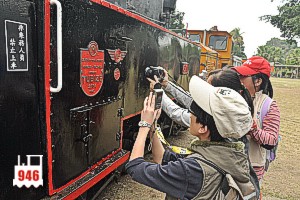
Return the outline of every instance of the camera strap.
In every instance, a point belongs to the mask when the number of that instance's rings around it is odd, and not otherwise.
[[[186,156],[191,154],[194,153],[186,148],[176,146],[172,145],[170,145],[170,144],[165,138],[162,132],[160,127],[158,126],[156,126],[155,131],[155,135],[156,133],[159,139],[162,143],[163,144],[169,149],[175,153],[178,154]]]
[[[148,147],[148,149],[149,153],[152,149],[153,137],[155,133],[157,135],[159,139],[165,147],[169,149],[175,153],[178,154],[185,156],[192,154],[193,152],[189,150],[186,148],[181,147],[172,145],[166,140],[161,130],[161,129],[157,123],[157,119],[154,123],[155,131],[153,134],[150,134],[150,141]]]
[[[152,134],[154,133],[150,134],[150,141],[148,147],[148,148],[149,153],[152,149],[153,138],[154,134]],[[155,119],[154,124],[155,130],[158,125],[157,124],[157,119],[156,121]],[[151,131],[154,129],[150,128],[153,129],[149,131]]]

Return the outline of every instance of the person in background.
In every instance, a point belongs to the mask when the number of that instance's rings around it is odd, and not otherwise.
[[[177,86],[173,83],[168,80],[168,74],[165,70],[165,76],[164,80],[160,83],[159,82],[156,76],[155,77],[156,81],[152,80],[148,78],[150,85],[150,89],[153,89],[154,85],[156,84],[161,84],[163,89],[174,97],[182,107],[179,106],[173,101],[165,94],[163,95],[162,106],[162,110],[176,123],[185,127],[190,127],[190,114],[188,109],[192,103],[192,99],[190,95],[185,91]],[[224,70],[219,69],[209,72],[207,82],[212,85],[218,87],[227,87],[232,89],[236,91],[241,94],[248,104],[251,109],[251,113],[253,114],[253,105],[252,100],[250,94],[244,86],[240,83],[239,77],[237,73],[231,70]]]
[[[237,92],[231,89],[223,87],[214,87],[196,76],[192,76],[189,86],[192,99],[190,109],[190,133],[199,139],[192,142],[191,149],[194,153],[185,158],[179,158],[175,156],[170,156],[171,152],[164,149],[156,134],[150,136],[153,140],[153,148],[152,146],[153,160],[157,163],[145,162],[144,155],[145,141],[153,123],[158,117],[159,110],[154,110],[155,98],[152,93],[145,99],[144,108],[141,114],[140,128],[129,161],[126,166],[126,170],[133,180],[168,194],[166,199],[210,199],[215,200],[230,199],[257,199],[257,196],[254,185],[250,182],[249,165],[247,157],[244,151],[244,144],[241,142],[231,142],[225,138],[240,138],[248,133],[253,123],[251,113],[248,105],[243,97]]]
[[[250,93],[253,99],[254,109],[254,123],[248,135],[249,141],[250,139],[249,155],[251,163],[256,173],[260,183],[263,177],[268,166],[267,149],[272,149],[277,145],[279,136],[280,116],[280,112],[277,103],[272,99],[273,95],[273,89],[270,80],[270,74],[271,70],[270,63],[265,59],[259,56],[255,56],[248,59],[243,65],[232,68],[234,70],[239,74],[241,82],[243,83]]]

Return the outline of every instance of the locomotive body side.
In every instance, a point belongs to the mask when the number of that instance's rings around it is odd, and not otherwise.
[[[0,59],[1,72],[0,76],[1,98],[1,120],[0,124],[1,134],[0,144],[1,152],[1,166],[6,166],[1,170],[0,193],[0,199],[38,199],[49,196],[60,198],[75,198],[114,171],[129,158],[129,152],[123,149],[123,138],[128,137],[130,130],[126,128],[136,126],[134,118],[138,118],[144,98],[149,94],[149,84],[144,75],[145,68],[149,66],[162,66],[167,69],[177,82],[187,89],[189,78],[194,74],[199,74],[199,67],[200,47],[195,45],[160,26],[146,19],[105,1],[94,0],[90,1],[61,1],[62,11],[62,89],[58,93],[50,92],[50,88],[58,84],[58,60],[57,21],[55,7],[51,8],[49,1],[41,1],[31,2],[20,0],[14,8],[14,0],[3,5],[3,10],[9,10],[0,14],[1,27],[5,27],[4,21],[9,20],[26,24],[28,29],[28,71],[11,72],[7,70],[9,60],[6,46],[1,46]],[[17,155],[43,155],[43,175],[44,185],[37,188],[18,188],[12,184],[14,167],[17,163]],[[188,64],[187,73],[180,75],[180,68],[184,62]],[[6,42],[5,34],[1,30],[0,41]],[[14,14],[20,11],[21,5],[27,5],[19,16]]]

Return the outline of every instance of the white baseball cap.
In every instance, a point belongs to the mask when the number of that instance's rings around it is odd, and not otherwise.
[[[237,92],[229,88],[223,87],[215,87],[207,83],[207,82],[196,76],[193,76],[190,81],[189,85],[189,89],[194,102],[206,112],[212,116],[214,120],[219,133],[223,138],[240,138],[249,132],[252,125],[252,119],[250,110],[248,105],[244,98]]]

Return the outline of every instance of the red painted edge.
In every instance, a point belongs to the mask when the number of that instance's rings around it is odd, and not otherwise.
[[[126,162],[129,158],[130,152],[129,152],[115,162],[109,167],[102,172],[97,176],[90,180],[88,183],[77,189],[76,190],[76,191],[72,193],[64,199],[69,200],[69,199],[71,200],[76,198],[84,192],[86,191],[94,185],[101,180],[118,167],[122,164]]]
[[[141,114],[141,111],[138,112],[133,114],[131,114],[122,118],[121,119],[120,125],[121,127],[121,131],[120,146],[117,150],[113,152],[106,157],[101,160],[94,165],[88,170],[83,173],[79,176],[74,179],[65,185],[55,190],[55,193],[60,191],[64,189],[68,186],[73,183],[87,174],[92,170],[105,161],[111,158],[112,157],[122,149],[122,145],[123,145],[122,141],[123,135],[123,121],[127,119],[131,118],[140,114]],[[128,154],[127,158],[124,162],[128,159],[129,159],[129,151]],[[104,178],[106,176],[105,174]],[[101,177],[100,181],[102,179]]]
[[[117,6],[117,5],[110,3],[104,0],[89,0],[92,2],[96,3],[120,13],[138,20],[142,22],[152,26],[161,30],[167,32],[171,34],[188,42],[192,43],[190,40],[179,35],[174,32],[170,31],[170,30],[163,27],[141,16],[137,14],[131,12],[122,8]],[[197,46],[199,46],[198,44]]]
[[[122,118],[122,122],[124,120],[126,120],[133,117],[138,115],[142,113],[141,112],[140,110],[139,112],[132,114],[126,116]]]
[[[121,127],[121,131],[120,146],[117,150],[108,155],[107,157],[103,158],[95,164],[88,169],[88,170],[84,172],[80,175],[78,176],[59,188],[56,189],[52,192],[55,193],[59,192],[75,182],[76,181],[88,174],[90,171],[94,169],[101,164],[112,157],[119,152],[122,148],[123,129],[123,121],[124,117],[123,119],[122,117],[120,125]],[[136,114],[133,114],[126,117],[129,117],[125,119],[127,119],[139,114],[140,114],[140,112]]]
[[[84,172],[80,175],[78,176],[74,179],[70,181],[66,184],[54,190],[52,185],[52,191],[51,195],[61,191],[81,178],[87,175],[90,171],[94,169],[101,164],[112,157],[119,152],[122,148],[123,128],[123,121],[127,119],[131,118],[140,114],[141,114],[141,111],[138,112],[133,114],[131,114],[122,118],[121,119],[121,131],[120,148],[110,154],[106,157],[101,160],[95,164],[88,170]],[[128,155],[126,158],[121,164],[125,162],[129,159],[129,153],[128,151]],[[87,189],[91,187],[93,185],[97,183],[95,182],[90,184],[93,184],[87,188]],[[100,179],[98,181],[105,177],[105,176],[109,174],[107,173]],[[95,178],[91,180],[87,183],[87,184],[95,180]],[[51,163],[51,169],[52,167],[52,161]],[[77,193],[77,189],[76,191],[73,193]],[[109,173],[114,170],[112,169]],[[52,172],[51,170],[51,174],[52,176]],[[110,169],[111,167],[107,168]],[[81,194],[80,192],[79,196]],[[119,162],[121,162],[120,160]],[[100,174],[99,175],[100,177]]]
[[[44,19],[45,17],[44,24],[44,59],[45,81],[45,96],[46,118],[46,133],[48,160],[48,185],[49,195],[53,195],[53,190],[52,169],[52,141],[51,136],[50,115],[51,112],[50,109],[51,104],[50,97],[50,4],[49,0],[45,0],[44,7]]]
[[[122,141],[121,137],[120,148],[110,154],[95,164],[90,168],[77,177],[59,188],[55,189],[53,187],[53,174],[52,172],[53,168],[52,161],[53,157],[52,153],[52,149],[51,126],[51,122],[50,117],[51,111],[50,88],[50,1],[46,0],[44,4],[44,15],[45,13],[44,19],[45,17],[44,24],[44,48],[45,52],[44,57],[45,79],[45,104],[46,110],[46,135],[47,147],[48,161],[47,159],[48,167],[48,192],[49,196],[50,196],[64,189],[73,183],[87,174],[93,169],[97,167],[99,165],[113,156],[121,150]]]
[[[120,148],[118,148],[118,149],[107,156],[108,157],[103,158],[80,175],[75,178],[71,180],[67,183],[59,188],[56,189],[52,192],[57,193],[68,187],[68,186],[72,184],[81,178],[87,175],[90,171],[94,169],[101,164],[115,155],[122,149]],[[91,181],[90,179],[89,183]]]
[[[64,189],[87,174],[99,165],[113,156],[117,153],[122,149],[123,127],[123,121],[127,119],[131,118],[141,113],[141,111],[127,116],[121,119],[121,131],[120,148],[110,154],[95,164],[90,168],[74,179],[57,189],[53,190],[52,157],[52,149],[51,126],[51,122],[50,117],[51,111],[50,88],[50,4],[49,0],[46,0],[44,6],[45,19],[44,24],[44,45],[45,53],[44,57],[45,77],[45,87],[46,121],[46,129],[48,161],[48,182],[49,194],[50,196]],[[91,0],[91,1],[99,4],[123,14],[136,19],[140,21],[148,24],[154,27],[158,28],[175,36],[183,39],[190,42],[189,40],[180,36],[175,33],[148,20],[138,15],[117,6],[108,2],[101,0]],[[69,199],[75,198],[91,187],[111,172],[117,167],[125,162],[129,159],[129,153],[120,159],[109,168],[90,181],[84,186],[78,189],[73,193],[68,196],[68,200]],[[91,184],[87,184],[93,181]]]
[[[80,175],[70,181],[64,185],[58,188],[53,190],[53,185],[52,188],[52,193],[48,194],[51,195],[57,193],[68,187],[68,186],[72,184],[81,178],[87,175],[90,171],[94,169],[101,164],[115,155],[122,149],[122,145],[123,131],[123,122],[121,119],[121,132],[120,147],[115,151],[108,155],[107,157],[103,158],[95,164],[88,169],[88,170],[84,172]],[[52,167],[52,161],[51,163],[51,169]],[[51,174],[52,176],[52,172],[51,170]],[[89,183],[91,181],[90,179]]]

